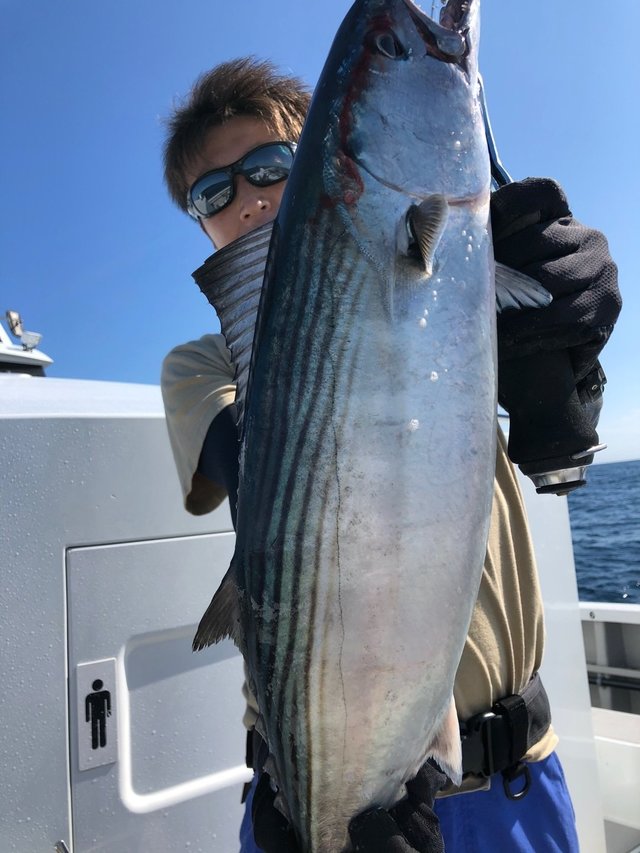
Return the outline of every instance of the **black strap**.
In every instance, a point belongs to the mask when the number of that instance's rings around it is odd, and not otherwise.
[[[470,774],[487,777],[510,769],[512,776],[519,763],[529,749],[538,742],[550,725],[551,717],[548,697],[537,672],[521,693],[504,698],[495,703],[490,711],[476,715],[460,725],[463,757],[463,775]]]
[[[528,726],[528,715],[525,701],[521,695],[512,695],[501,700],[494,705],[494,712],[500,714],[506,721],[508,740],[508,756],[509,766],[516,763],[527,753]]]

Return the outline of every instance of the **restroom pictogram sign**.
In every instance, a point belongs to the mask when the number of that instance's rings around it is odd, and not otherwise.
[[[78,732],[78,747],[79,769],[84,770],[112,763],[117,760],[116,668],[116,658],[109,658],[80,664],[76,667],[77,689],[77,712],[76,721]]]
[[[92,684],[93,692],[87,695],[85,699],[85,721],[91,725],[91,741],[92,749],[105,748],[107,744],[107,718],[111,716],[111,691],[102,689],[104,685],[102,679],[96,679]]]

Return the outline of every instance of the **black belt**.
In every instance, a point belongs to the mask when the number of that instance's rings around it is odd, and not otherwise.
[[[510,798],[518,799],[528,791],[530,781],[528,768],[521,762],[528,750],[538,742],[549,727],[551,719],[548,697],[537,672],[520,694],[510,696],[496,702],[490,711],[478,714],[460,725],[463,762],[463,775],[470,774],[487,778],[499,772],[503,774],[505,791]],[[514,795],[509,784],[519,777],[524,777],[524,788]]]

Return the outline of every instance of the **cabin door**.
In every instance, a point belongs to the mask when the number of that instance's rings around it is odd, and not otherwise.
[[[243,728],[242,663],[236,648],[228,641],[194,655],[190,646],[198,620],[227,569],[233,552],[234,534],[224,533],[68,549],[67,554],[70,748],[73,853],[192,850],[227,852],[238,848],[238,830],[242,814],[241,791],[249,772],[244,765],[245,737]]]

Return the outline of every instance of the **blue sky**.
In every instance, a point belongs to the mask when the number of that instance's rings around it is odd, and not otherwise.
[[[21,311],[27,328],[44,333],[41,348],[54,359],[49,376],[157,383],[162,357],[173,345],[218,329],[217,319],[189,276],[211,251],[199,229],[169,202],[160,174],[163,119],[199,73],[225,59],[250,54],[268,58],[314,85],[335,32],[350,3],[346,0],[316,2],[192,0],[182,4],[144,0],[115,0],[109,4],[72,0],[54,4],[43,0],[0,0],[0,115],[0,176],[2,192],[0,235],[0,314],[10,307]],[[503,161],[514,177],[552,175],[564,185],[576,217],[605,231],[618,266],[625,307],[602,360],[609,379],[600,433],[610,447],[602,461],[640,457],[640,387],[639,370],[640,264],[635,226],[640,188],[637,153],[640,136],[638,109],[640,2],[628,0],[606,5],[586,0],[483,0],[481,63],[494,129]]]

